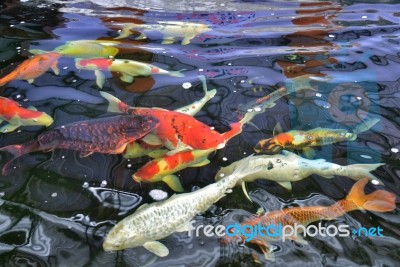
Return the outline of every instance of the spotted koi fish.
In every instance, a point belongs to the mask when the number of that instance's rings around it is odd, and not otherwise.
[[[50,52],[43,54],[34,56],[28,59],[23,62],[14,70],[9,74],[0,79],[0,87],[14,80],[25,80],[29,82],[29,83],[33,83],[34,79],[40,76],[46,72],[50,67],[57,76],[59,74],[59,70],[57,66],[57,61],[61,55],[61,54],[54,52]]]
[[[132,32],[130,31],[139,31],[142,33],[135,39],[142,39],[146,38],[145,32],[157,31],[163,34],[164,38],[163,39],[162,44],[171,44],[175,42],[175,38],[183,38],[181,42],[182,45],[188,45],[192,39],[201,34],[209,31],[212,29],[207,25],[205,24],[176,21],[170,21],[166,22],[162,21],[159,21],[159,24],[148,25],[144,24],[140,24],[128,23],[122,24],[122,29],[120,32],[119,36],[114,39],[119,39],[128,37]]]
[[[245,168],[248,162],[244,162],[243,165],[238,167],[234,173],[217,182],[190,193],[176,194],[166,200],[150,204],[143,204],[132,214],[120,221],[110,230],[105,239],[103,245],[103,249],[107,251],[112,251],[128,249],[142,246],[159,257],[166,257],[169,253],[169,249],[158,240],[162,239],[176,232],[180,232],[192,230],[192,226],[191,221],[196,214],[206,211],[209,207],[227,194],[231,192],[231,188],[244,176],[249,169]]]
[[[53,118],[44,112],[37,111],[35,107],[24,108],[18,103],[10,99],[4,97],[0,97],[0,124],[2,121],[6,121],[9,123],[0,128],[0,133],[9,133],[13,131],[21,126],[35,126],[39,125],[49,127],[53,122]]]
[[[111,59],[98,58],[94,59],[76,59],[76,65],[75,63],[77,69],[92,70],[94,71],[96,78],[96,83],[101,89],[103,86],[105,81],[105,77],[103,71],[117,72],[121,74],[121,80],[127,83],[132,83],[135,76],[148,76],[156,74],[160,74],[169,75],[175,77],[185,77],[182,73],[178,71],[168,71],[151,64],[144,63],[132,60],[118,59]]]
[[[373,171],[385,163],[369,164],[353,164],[344,166],[329,162],[323,159],[318,159],[312,160],[301,157],[296,154],[283,149],[281,154],[269,155],[262,155],[254,156],[249,163],[249,168],[262,167],[261,171],[245,176],[241,182],[243,190],[248,199],[251,201],[250,197],[248,196],[245,184],[247,182],[252,182],[258,179],[265,179],[275,181],[288,190],[292,190],[292,182],[299,181],[308,177],[313,174],[316,174],[327,179],[331,179],[337,176],[345,176],[357,181],[363,178],[367,177],[371,180],[383,184],[378,177],[369,172]],[[215,179],[217,181],[232,173],[242,160],[239,160],[223,168],[216,174]]]
[[[353,133],[343,129],[338,129],[320,128],[320,127],[307,131],[292,130],[287,132],[283,132],[278,124],[274,130],[273,137],[259,141],[254,150],[258,153],[277,153],[283,149],[291,149],[302,150],[308,158],[312,158],[314,156],[314,152],[311,147],[331,144],[346,141],[354,141],[359,133],[366,131],[373,127],[377,123],[379,122],[379,119],[370,119],[357,126]]]
[[[157,119],[147,116],[118,115],[118,116],[76,122],[59,127],[40,134],[37,139],[23,144],[11,145],[1,148],[0,151],[6,151],[13,156],[5,165],[2,170],[4,175],[8,173],[9,167],[13,160],[27,153],[38,151],[51,151],[55,149],[67,149],[80,151],[80,157],[86,157],[94,153],[119,154],[124,151],[128,143],[135,141],[153,130],[158,124]]]
[[[354,210],[363,210],[381,212],[388,212],[396,209],[396,197],[394,194],[384,190],[377,190],[370,194],[364,194],[364,186],[368,183],[368,179],[366,178],[359,181],[353,186],[345,200],[340,200],[331,206],[293,207],[258,215],[241,222],[242,226],[246,225],[247,228],[246,233],[250,234],[249,230],[250,226],[255,226],[260,225],[264,227],[272,225],[278,226],[280,224],[283,226],[289,225],[294,227],[300,225],[306,226],[313,222],[321,220],[332,220]],[[259,245],[264,255],[267,260],[274,260],[274,255],[268,251],[270,246],[268,242],[281,240],[281,236],[274,237],[266,234],[263,236],[257,236],[247,242]],[[287,228],[286,239],[292,240],[296,242],[306,244],[306,242],[301,235],[295,236]],[[242,240],[246,241],[245,235],[241,236],[236,235],[230,238],[226,236],[223,241],[225,243]],[[296,227],[300,234],[302,229]]]

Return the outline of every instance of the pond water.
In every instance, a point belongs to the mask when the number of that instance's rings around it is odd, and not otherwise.
[[[57,60],[58,76],[50,68],[32,82],[14,79],[0,87],[1,96],[14,100],[25,107],[32,106],[52,116],[54,121],[49,130],[69,123],[111,116],[106,102],[98,92],[105,91],[132,106],[161,108],[172,110],[188,105],[205,95],[198,75],[204,75],[209,89],[217,89],[216,95],[195,115],[196,119],[222,133],[228,131],[230,124],[240,119],[240,111],[245,104],[265,96],[283,86],[298,90],[277,100],[275,106],[258,115],[222,148],[209,155],[209,165],[185,169],[177,173],[186,192],[194,191],[212,183],[219,169],[252,154],[258,141],[272,136],[275,126],[279,123],[284,130],[309,130],[318,127],[353,130],[360,122],[370,118],[380,119],[371,129],[360,134],[355,141],[342,142],[316,148],[314,158],[343,165],[367,163],[385,163],[373,172],[385,185],[368,185],[368,191],[383,189],[400,196],[400,103],[400,4],[396,1],[164,1],[98,0],[84,1],[5,0],[0,3],[0,77],[4,77],[32,55],[28,50],[37,49],[51,51],[71,41],[84,40],[101,40],[118,49],[115,58],[145,62],[170,71],[179,71],[183,77],[168,75],[141,75],[128,82],[122,81],[119,73],[104,71],[104,84],[100,90],[93,70],[78,69],[74,60],[80,57],[62,56]],[[156,188],[171,196],[175,193],[164,183],[137,183],[130,176],[151,159],[147,156],[128,160],[120,155],[95,153],[84,158],[74,150],[58,149],[52,151],[35,151],[13,161],[8,174],[0,177],[0,262],[2,266],[335,266],[398,266],[400,259],[400,223],[399,208],[387,213],[364,211],[353,211],[332,221],[316,221],[326,226],[344,223],[354,227],[382,227],[384,237],[306,237],[307,245],[290,242],[273,242],[275,262],[266,260],[257,246],[249,244],[223,246],[216,237],[192,237],[185,232],[175,233],[162,240],[171,253],[165,258],[158,257],[142,247],[110,253],[103,250],[102,243],[112,226],[135,211],[141,204],[155,202],[149,193]],[[237,222],[262,207],[267,211],[297,206],[331,205],[346,196],[354,182],[347,177],[337,176],[334,180],[313,175],[293,184],[291,192],[273,181],[261,180],[246,185],[253,202],[248,201],[240,188],[236,188],[207,211],[194,217],[196,224],[227,224]],[[205,24],[208,29],[184,40],[180,37],[166,39],[165,28],[143,29],[130,30],[126,36],[121,36],[129,22],[141,25],[163,25],[178,22]],[[49,129],[41,126],[23,126],[13,132],[0,134],[0,147],[27,142]],[[1,167],[9,160],[6,153],[1,151]]]

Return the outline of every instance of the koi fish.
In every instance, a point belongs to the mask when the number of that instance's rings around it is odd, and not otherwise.
[[[2,86],[13,80],[25,80],[29,82],[29,83],[33,83],[34,79],[40,76],[46,72],[50,67],[57,76],[59,74],[59,70],[57,66],[57,61],[61,54],[54,52],[50,52],[43,54],[34,56],[24,61],[14,70],[11,73],[0,79],[0,86]]]
[[[13,156],[5,165],[2,170],[3,175],[7,174],[10,164],[17,158],[28,153],[38,151],[51,151],[55,149],[67,149],[80,151],[80,157],[86,157],[96,152],[110,154],[119,154],[124,151],[128,143],[135,141],[151,131],[158,125],[158,121],[152,117],[144,116],[121,115],[110,117],[76,122],[59,127],[40,134],[37,139],[23,144],[11,145],[1,148],[0,151],[6,151]]]
[[[292,186],[291,182],[299,181],[313,174],[315,174],[331,180],[335,176],[345,176],[357,181],[363,178],[367,177],[371,180],[377,181],[381,184],[383,184],[377,177],[370,173],[370,172],[383,165],[385,163],[371,164],[354,164],[343,166],[334,163],[328,162],[324,159],[320,159],[312,160],[306,159],[286,150],[282,150],[282,154],[272,155],[264,155],[254,156],[249,163],[249,168],[262,167],[260,172],[250,174],[249,176],[244,177],[241,183],[244,192],[248,199],[251,201],[246,189],[245,182],[252,182],[258,179],[263,179],[275,181],[288,190],[292,190]],[[215,177],[216,181],[222,179],[223,177],[232,173],[242,160],[239,160],[226,167],[221,168]]]
[[[35,107],[24,108],[18,103],[10,99],[4,97],[0,97],[0,124],[2,121],[6,121],[9,123],[0,128],[0,133],[8,133],[13,131],[21,126],[37,126],[39,125],[49,127],[53,122],[53,118],[44,112],[37,111]]]
[[[166,183],[169,187],[175,191],[179,192],[183,192],[184,190],[177,176],[172,174],[176,172],[184,169],[188,167],[197,167],[206,165],[210,162],[207,158],[209,154],[216,149],[210,149],[206,150],[201,150],[185,151],[181,152],[171,155],[166,155],[161,158],[154,159],[143,166],[131,177],[137,182],[157,182],[162,181]]]
[[[141,35],[135,39],[143,39],[147,38],[145,34],[146,32],[157,31],[163,34],[163,39],[162,44],[171,44],[175,42],[175,38],[183,38],[181,42],[182,45],[188,45],[192,39],[201,34],[209,31],[212,29],[207,25],[205,24],[176,21],[159,21],[160,24],[156,25],[136,24],[132,23],[128,23],[122,24],[123,27],[118,37],[113,39],[120,39],[128,37],[132,33],[131,31],[141,31]]]
[[[132,60],[118,59],[111,59],[97,58],[95,59],[76,59],[75,65],[77,69],[92,70],[94,71],[96,78],[96,83],[101,89],[103,86],[105,81],[105,77],[102,71],[117,72],[121,74],[121,80],[127,83],[132,83],[135,76],[148,76],[156,74],[160,74],[169,75],[175,77],[185,77],[180,71],[168,71],[160,68],[154,65],[140,62]]]
[[[153,158],[157,158],[165,155],[169,151],[166,149],[160,149],[163,145],[153,145],[147,144],[143,142],[133,142],[128,145],[123,155],[124,158],[135,158],[148,155]],[[205,96],[201,99],[193,103],[183,107],[174,110],[174,111],[186,114],[193,116],[198,113],[207,102],[214,97],[216,93],[216,89],[211,89],[213,90],[208,91],[205,79],[205,77],[201,75],[199,77],[202,83],[204,92],[205,92]]]
[[[115,47],[121,43],[117,41],[99,40],[78,40],[76,41],[69,41],[62,45],[57,47],[52,51],[60,54],[63,56],[78,58],[111,58],[117,55],[119,51],[119,49]],[[38,55],[49,52],[37,49],[33,49],[28,51],[33,54]]]
[[[142,246],[153,253],[160,257],[164,257],[168,255],[169,251],[167,247],[158,241],[176,232],[188,231],[193,229],[191,221],[196,214],[206,211],[209,207],[227,194],[231,192],[231,188],[236,184],[238,180],[245,176],[249,170],[247,167],[248,162],[244,161],[232,174],[217,182],[193,192],[173,195],[169,199],[149,204],[143,204],[133,213],[115,225],[107,235],[103,244],[104,251],[111,251],[120,250]]]
[[[142,140],[151,145],[162,145],[171,150],[168,154],[173,154],[181,151],[194,150],[220,149],[224,147],[228,140],[242,131],[242,126],[246,121],[244,119],[239,122],[230,124],[231,129],[225,133],[221,134],[193,117],[189,115],[174,111],[171,111],[159,108],[149,108],[131,107],[126,104],[117,98],[105,92],[99,92],[109,103],[108,110],[110,112],[123,113],[142,116],[150,116],[155,118],[159,121],[159,125],[152,133]]]
[[[290,149],[303,150],[307,158],[312,158],[314,155],[313,146],[320,146],[346,141],[354,141],[359,133],[366,131],[373,127],[377,123],[379,122],[379,119],[370,119],[357,126],[353,133],[343,129],[338,129],[320,128],[320,127],[306,131],[291,130],[287,132],[283,132],[279,124],[274,129],[273,137],[259,141],[254,150],[258,153],[277,153],[283,149]]]
[[[345,200],[341,200],[330,206],[293,207],[277,211],[273,211],[262,215],[254,216],[240,224],[248,228],[259,224],[265,227],[272,225],[277,225],[281,224],[282,226],[289,225],[294,227],[300,225],[306,226],[313,222],[321,220],[332,220],[354,210],[364,210],[380,212],[387,212],[396,209],[396,197],[394,194],[384,190],[377,190],[370,194],[365,194],[364,191],[365,186],[368,182],[367,177],[354,184]],[[274,260],[274,255],[269,252],[269,246],[268,242],[280,240],[281,236],[273,237],[269,235],[262,236],[257,236],[248,242],[259,245],[264,255],[267,260]],[[285,232],[287,236],[286,238],[303,244],[308,243],[299,235],[295,236],[291,233]],[[230,239],[225,237],[225,242],[241,238],[236,235]],[[301,233],[302,228],[295,227]],[[245,239],[242,235],[242,240]]]

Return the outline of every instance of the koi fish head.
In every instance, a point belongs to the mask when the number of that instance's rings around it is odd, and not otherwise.
[[[37,123],[41,125],[43,125],[47,127],[51,125],[54,121],[52,117],[45,113],[42,114],[42,115],[37,118]]]
[[[103,243],[103,248],[105,251],[109,251],[124,250],[122,249],[137,247],[143,245],[143,238],[138,233],[136,226],[132,223],[125,220],[123,220],[120,222],[111,229]],[[127,219],[129,218],[131,217],[127,217]]]

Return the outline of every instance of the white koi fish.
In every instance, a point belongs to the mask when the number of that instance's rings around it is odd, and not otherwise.
[[[151,204],[143,204],[131,215],[122,220],[113,227],[108,234],[103,244],[104,250],[109,251],[120,250],[142,246],[153,253],[160,257],[164,257],[168,255],[169,251],[167,247],[158,241],[176,232],[188,231],[193,229],[191,221],[196,214],[204,212],[213,204],[230,192],[237,182],[247,175],[262,168],[260,166],[255,169],[247,168],[253,156],[250,156],[242,162],[232,174],[217,182],[207,186],[194,192],[173,195],[169,199]]]
[[[249,163],[248,168],[259,171],[254,171],[240,181],[244,192],[248,199],[250,199],[245,186],[245,182],[252,182],[258,179],[264,179],[278,182],[282,186],[291,191],[292,187],[291,182],[299,181],[313,174],[316,174],[325,178],[330,179],[336,176],[345,176],[357,181],[363,178],[367,177],[371,180],[375,180],[382,184],[383,184],[377,177],[370,173],[370,172],[383,165],[385,163],[369,164],[354,164],[343,166],[334,163],[328,162],[323,159],[310,160],[299,156],[297,154],[284,150],[283,149],[282,154],[270,155],[261,155],[252,157],[252,159]],[[237,166],[240,166],[243,160],[239,160],[226,167],[224,167],[216,174],[215,178],[217,181],[224,177],[234,172]],[[263,167],[260,169],[255,167]]]

